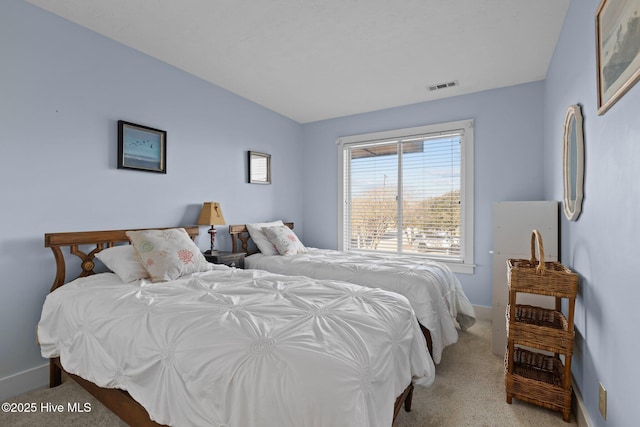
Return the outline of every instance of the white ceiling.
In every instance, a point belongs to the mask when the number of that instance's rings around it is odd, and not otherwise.
[[[544,80],[570,0],[184,0],[26,0],[31,3],[199,77],[299,122],[304,123],[540,80]],[[427,86],[456,80],[460,86],[429,92]]]

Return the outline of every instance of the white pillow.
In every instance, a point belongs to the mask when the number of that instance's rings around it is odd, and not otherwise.
[[[272,242],[271,243],[262,230],[263,227],[278,226],[283,226],[283,221],[279,220],[271,222],[263,223],[259,223],[245,224],[248,230],[251,237],[258,248],[263,255],[278,255],[278,251]]]
[[[190,273],[210,270],[210,266],[199,249],[183,228],[173,228],[175,229],[126,231],[126,234],[132,243],[150,277],[153,282],[173,280]]]
[[[277,226],[263,227],[263,231],[269,240],[271,242],[275,245],[280,255],[293,255],[307,252],[307,250],[295,234],[289,227],[283,225],[281,226]]]
[[[128,283],[140,279],[150,277],[144,266],[141,262],[135,249],[132,245],[122,245],[105,249],[95,254],[95,258],[99,259],[108,268],[117,275],[118,275],[123,282]]]

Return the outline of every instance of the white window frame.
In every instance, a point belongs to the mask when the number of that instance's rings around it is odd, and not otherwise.
[[[416,254],[403,254],[403,256],[414,257],[430,258],[446,264],[453,272],[467,274],[474,274],[474,173],[473,167],[474,163],[474,138],[473,134],[474,124],[472,119],[465,120],[401,129],[341,137],[337,139],[338,157],[338,250],[344,250],[344,217],[346,206],[344,190],[345,178],[345,172],[344,150],[351,145],[369,142],[409,138],[416,135],[448,133],[454,130],[464,129],[464,135],[462,139],[461,156],[461,228],[462,232],[461,251],[462,262],[458,262]]]

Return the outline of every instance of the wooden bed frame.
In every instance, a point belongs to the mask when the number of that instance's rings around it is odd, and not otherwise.
[[[251,238],[248,230],[245,224],[239,224],[235,225],[230,225],[229,230],[232,240],[232,252],[243,252],[249,255],[260,252],[256,249],[250,251],[249,246],[249,242]],[[428,352],[432,357],[433,353],[433,345],[430,331],[418,322],[422,332],[426,340]],[[290,222],[286,222],[283,224],[292,229],[294,228],[294,223]]]
[[[61,233],[47,233],[44,237],[44,246],[50,248],[53,252],[56,263],[56,275],[50,291],[54,291],[65,284],[66,268],[66,261],[62,251],[62,247],[69,247],[69,253],[80,258],[82,271],[76,278],[93,275],[95,266],[94,260],[95,254],[106,248],[129,242],[126,232],[131,230],[108,230],[105,231],[69,232]],[[150,426],[158,427],[162,425],[152,421],[146,409],[136,401],[124,390],[99,387],[95,384],[76,375],[65,372],[58,357],[50,359],[50,388],[56,387],[62,383],[62,371],[129,425],[145,427]],[[394,421],[403,406],[408,413],[411,409],[412,397],[414,386],[411,382],[394,403]],[[199,226],[187,226],[183,227],[193,240],[199,233]],[[81,245],[96,246],[87,253],[83,252],[80,248]]]

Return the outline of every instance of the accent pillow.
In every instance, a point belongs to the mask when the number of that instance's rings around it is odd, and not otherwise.
[[[258,223],[246,224],[246,226],[252,239],[262,254],[267,255],[278,255],[278,251],[272,242],[271,243],[262,230],[263,227],[278,226],[284,226],[283,222],[280,220],[271,222],[263,223]]]
[[[161,230],[149,230],[127,231],[126,234],[136,250],[144,267],[148,272],[152,282],[173,280],[190,273],[210,270],[210,266],[197,246],[191,239],[186,231],[182,228]]]
[[[278,226],[263,227],[263,231],[269,240],[277,249],[280,255],[293,255],[307,252],[307,250],[295,234],[289,227],[284,225]]]
[[[108,248],[96,253],[95,258],[99,259],[106,267],[117,275],[123,282],[128,283],[137,280],[149,277],[149,274],[141,262],[136,250],[132,245],[122,245]]]

